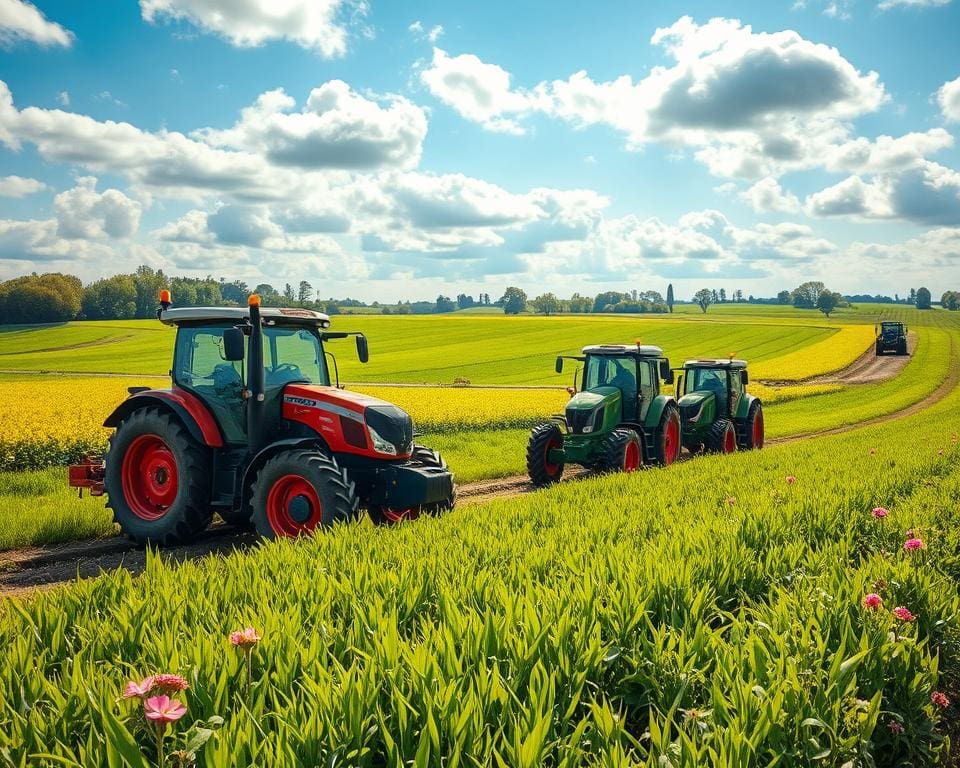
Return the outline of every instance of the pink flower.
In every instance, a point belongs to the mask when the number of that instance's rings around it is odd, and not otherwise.
[[[785,479],[786,483],[789,485],[791,485],[795,483],[797,478],[795,476],[791,475],[787,475]]]
[[[903,733],[905,729],[902,724],[895,720],[891,720],[887,722],[887,726],[891,733],[895,735],[899,735]]]
[[[949,698],[943,693],[935,690],[931,695],[931,702],[938,707],[945,708],[949,706],[950,702]]]
[[[144,712],[147,719],[163,725],[177,721],[185,714],[187,710],[185,705],[179,701],[171,699],[165,695],[148,698],[144,703]]]
[[[912,551],[919,550],[925,548],[925,544],[921,539],[917,538],[910,538],[905,541],[903,546],[906,551]]]
[[[261,639],[260,634],[252,627],[246,627],[245,629],[232,632],[230,635],[230,641],[233,645],[244,649],[256,645]]]
[[[189,687],[188,681],[181,676],[173,674],[158,674],[153,677],[154,682],[153,691],[160,693],[173,693],[187,690]]]
[[[138,682],[129,681],[124,688],[122,697],[125,699],[134,698],[145,698],[154,690],[155,680],[155,676],[150,676]]]
[[[736,505],[737,501],[736,497],[730,496],[725,499],[726,504],[731,506]]]
[[[869,593],[863,597],[862,602],[863,606],[871,610],[876,611],[882,607],[882,599],[877,593]]]
[[[898,606],[893,610],[893,614],[900,620],[904,622],[911,622],[915,620],[915,615],[908,609],[902,606]]]
[[[880,519],[884,518],[889,515],[889,510],[883,507],[877,507],[873,508],[872,513],[875,518]]]

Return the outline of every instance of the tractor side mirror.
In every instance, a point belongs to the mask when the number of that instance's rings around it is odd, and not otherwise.
[[[673,384],[674,380],[674,374],[672,370],[668,359],[661,359],[659,362],[659,369],[660,377],[667,385]]]
[[[224,330],[222,338],[223,340],[223,352],[225,360],[232,362],[237,361],[243,361],[245,352],[244,333],[240,328],[233,327]]]
[[[563,359],[561,356],[557,356],[555,364],[555,370],[558,374],[562,373],[563,369]]]
[[[367,338],[362,334],[358,334],[356,338],[356,342],[358,357],[361,363],[367,363],[369,359],[369,354]]]
[[[743,386],[746,387],[749,383],[749,376],[747,370],[744,368],[741,372],[741,377]]]

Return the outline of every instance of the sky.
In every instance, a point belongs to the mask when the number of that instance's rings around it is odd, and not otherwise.
[[[671,281],[680,300],[706,287],[765,297],[814,279],[840,292],[901,294],[925,284],[936,298],[960,281],[960,0],[769,0],[765,2],[395,2],[358,0],[0,0],[0,280],[31,272],[67,271],[89,281],[146,264],[171,273],[283,284],[309,280],[320,296],[392,301],[487,293],[496,298],[510,284],[530,294],[664,289]]]

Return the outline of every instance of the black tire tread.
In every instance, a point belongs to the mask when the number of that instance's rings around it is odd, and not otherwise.
[[[642,457],[642,442],[634,430],[622,427],[614,429],[604,440],[602,461],[597,467],[603,472],[619,472],[623,470],[625,448],[630,442],[635,440],[640,444]]]
[[[682,428],[680,421],[679,409],[673,402],[665,406],[657,429],[654,460],[657,465],[662,466],[666,466],[666,458],[664,450],[664,436],[667,422],[672,413],[676,415],[678,427],[678,439],[680,439],[680,432]]]
[[[707,450],[713,453],[723,453],[724,438],[729,425],[732,426],[732,422],[724,418],[716,420],[709,430],[707,437]]]
[[[527,471],[532,483],[538,487],[544,487],[561,480],[565,464],[561,462],[559,471],[553,476],[547,473],[544,464],[544,456],[546,445],[550,440],[559,437],[562,444],[563,434],[558,425],[551,423],[544,423],[533,428],[529,437],[526,457]]]
[[[756,447],[753,441],[753,425],[758,412],[762,412],[762,407],[759,401],[754,401],[751,405],[748,412],[747,418],[745,422],[743,434],[743,439],[738,441],[738,450],[752,450]]]

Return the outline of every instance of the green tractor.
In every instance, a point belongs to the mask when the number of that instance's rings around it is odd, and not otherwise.
[[[692,453],[707,452],[731,453],[740,450],[761,449],[764,443],[764,420],[761,400],[747,392],[748,377],[746,360],[726,359],[699,359],[686,361],[677,380],[677,396],[682,427],[682,445]]]
[[[908,354],[907,339],[907,326],[897,321],[882,321],[879,328],[875,330],[877,334],[875,345],[875,355],[880,356],[892,351],[899,356],[904,356]]]
[[[577,392],[577,374],[564,414],[534,428],[530,435],[527,452],[527,468],[531,481],[538,486],[545,486],[560,480],[565,464],[576,464],[598,471],[634,471],[644,464],[670,465],[679,457],[681,431],[679,410],[673,395],[660,393],[660,381],[673,384],[673,372],[660,347],[633,345],[598,345],[583,347],[582,356],[556,358],[556,372],[562,374],[564,358],[583,363],[581,391]]]

